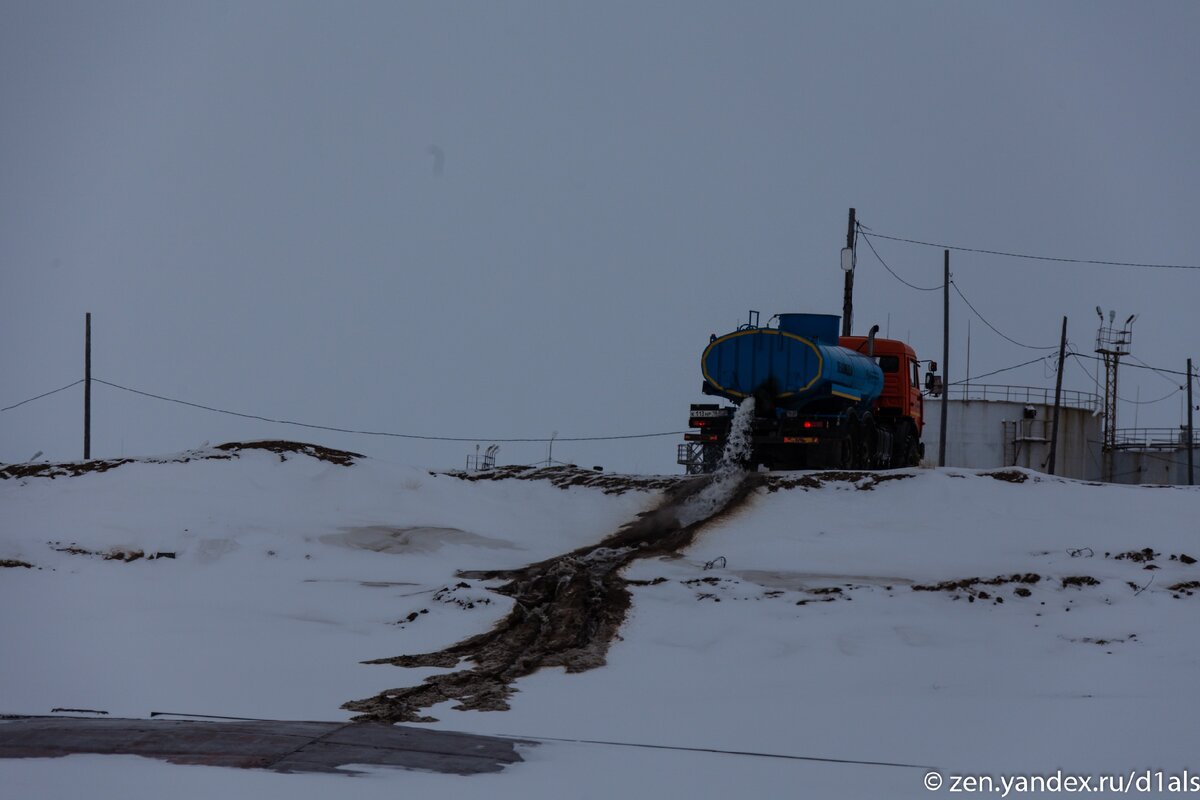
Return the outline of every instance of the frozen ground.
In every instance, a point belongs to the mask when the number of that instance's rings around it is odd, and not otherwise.
[[[641,559],[625,569],[633,604],[603,667],[573,674],[553,667],[518,680],[507,712],[456,711],[447,703],[429,708],[438,728],[548,739],[500,774],[467,778],[380,769],[365,777],[303,776],[172,765],[122,755],[0,761],[0,786],[12,797],[394,797],[398,791],[459,797],[724,797],[728,796],[931,797],[921,784],[925,770],[551,741],[584,739],[934,766],[949,774],[1127,773],[1133,770],[1199,771],[1194,745],[1200,644],[1194,588],[1174,588],[1200,579],[1200,492],[1190,489],[1088,485],[1020,472],[989,475],[960,470],[911,470],[884,481],[854,475],[774,477],[735,512],[709,524],[679,557]],[[512,608],[491,582],[457,577],[458,570],[511,570],[593,544],[659,502],[664,480],[592,484],[568,473],[472,481],[361,458],[348,467],[309,455],[253,450],[201,452],[77,475],[11,477],[0,482],[0,559],[29,564],[0,570],[0,713],[45,714],[58,707],[105,710],[114,716],[145,717],[154,711],[291,719],[347,720],[340,705],[450,670],[363,664],[364,660],[435,651],[486,630]]]

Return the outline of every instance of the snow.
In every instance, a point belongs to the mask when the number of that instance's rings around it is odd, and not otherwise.
[[[1119,773],[1137,769],[1194,770],[1195,675],[1200,659],[1195,597],[1166,587],[1200,579],[1200,567],[1170,557],[1199,554],[1200,492],[1192,489],[1092,485],[1016,471],[1017,483],[968,470],[899,470],[893,480],[830,480],[815,488],[758,489],[744,506],[708,525],[681,558],[636,560],[624,577],[655,583],[633,586],[633,607],[602,668],[575,674],[548,668],[518,682],[510,711],[482,713],[434,706],[437,728],[516,736],[651,744],[936,766],[948,774]],[[435,650],[486,629],[508,611],[510,601],[456,571],[515,568],[596,542],[660,500],[651,490],[612,494],[581,486],[562,489],[544,480],[465,480],[365,458],[348,468],[306,456],[246,450],[235,458],[129,463],[99,474],[0,481],[0,556],[36,566],[0,570],[0,713],[45,715],[54,707],[90,708],[141,719],[156,711],[289,719],[347,719],[340,705],[441,671],[360,664],[365,660]],[[924,770],[546,741],[499,774],[471,778],[381,769],[357,778],[177,766],[135,757],[82,755],[59,759],[0,760],[0,785],[12,797],[394,796],[399,791],[460,797],[758,796],[921,797]],[[915,591],[913,585],[1027,574],[1040,575],[1038,583],[979,584],[969,591]],[[54,549],[69,545],[98,554],[114,549],[175,556],[126,562]],[[1158,554],[1149,565],[1112,556],[1149,547]],[[1072,576],[1091,576],[1098,586],[1062,586]]]
[[[743,473],[742,465],[750,458],[750,436],[754,419],[755,398],[749,397],[744,399],[733,416],[725,446],[711,481],[696,495],[688,500],[681,509],[680,525],[687,526],[708,518],[726,506],[740,485]]]

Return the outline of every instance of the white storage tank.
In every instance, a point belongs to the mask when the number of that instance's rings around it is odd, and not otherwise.
[[[950,386],[948,390],[946,465],[978,469],[1018,466],[1043,471],[1047,470],[1054,410],[1054,389],[983,384]],[[1099,480],[1102,474],[1101,445],[1102,432],[1101,399],[1095,394],[1064,390],[1062,394],[1055,474],[1076,479]],[[939,428],[942,398],[926,397],[924,403],[924,427],[925,461],[937,465],[939,450]]]

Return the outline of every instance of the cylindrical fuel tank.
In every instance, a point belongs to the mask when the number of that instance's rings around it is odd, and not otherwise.
[[[776,405],[798,409],[816,399],[837,398],[851,404],[874,402],[883,389],[883,374],[873,359],[838,344],[839,316],[820,314],[782,314],[778,328],[750,328],[733,332],[714,339],[703,352],[701,365],[708,392],[735,401],[751,395],[769,382],[773,382]]]

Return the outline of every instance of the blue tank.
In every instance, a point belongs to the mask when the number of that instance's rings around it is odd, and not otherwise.
[[[778,328],[749,327],[715,338],[703,352],[701,363],[706,392],[738,402],[772,381],[776,406],[797,409],[817,400],[828,399],[840,401],[845,405],[869,404],[879,397],[883,387],[883,374],[873,358],[839,345],[839,316],[824,314],[781,314]]]

